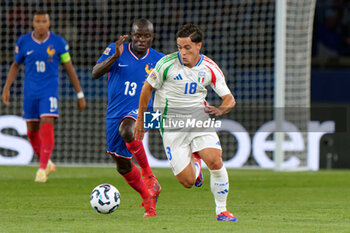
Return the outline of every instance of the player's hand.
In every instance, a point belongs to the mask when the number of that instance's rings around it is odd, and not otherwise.
[[[77,100],[78,104],[78,108],[80,112],[81,110],[81,112],[85,110],[86,106],[86,102],[85,98],[81,98]]]
[[[123,44],[128,37],[128,35],[123,35],[121,36],[120,36],[119,40],[115,42],[115,46],[116,50],[114,56],[119,57],[120,57],[123,51]]]
[[[204,110],[207,113],[211,115],[217,116],[218,117],[223,115],[223,112],[219,109],[214,106],[206,106]]]
[[[143,127],[142,120],[139,119],[139,117],[136,121],[133,134],[135,139],[135,140],[140,141],[142,141],[145,133],[145,129]]]
[[[10,91],[8,89],[4,89],[1,97],[2,102],[7,106],[9,106],[10,102],[9,103],[10,95]]]

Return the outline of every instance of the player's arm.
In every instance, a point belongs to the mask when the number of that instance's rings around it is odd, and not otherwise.
[[[83,111],[85,109],[86,105],[86,100],[85,100],[83,92],[77,75],[71,60],[64,62],[63,64],[65,68],[69,78],[77,94],[78,102],[78,107],[79,111]]]
[[[11,66],[10,68],[6,82],[3,88],[1,99],[3,103],[7,106],[11,103],[9,101],[10,97],[10,88],[14,81],[17,76],[19,69],[19,65],[18,63],[14,61]]]
[[[126,39],[129,36],[127,35],[122,35],[124,36],[120,36],[119,40],[115,42],[115,48],[118,48],[113,55],[112,55],[104,61],[96,64],[93,68],[92,75],[93,78],[97,79],[104,75],[105,73],[109,72],[111,67],[116,60],[120,57],[123,51],[123,43]]]
[[[217,94],[222,98],[222,102],[220,106],[219,107],[211,106],[206,106],[205,108],[205,112],[218,117],[223,115],[231,111],[231,110],[236,104],[235,98],[234,97],[231,92],[226,83],[224,74],[223,73],[219,67],[213,62],[211,62],[210,65],[213,68],[207,67],[211,70],[212,76],[212,81],[211,86],[216,93]]]
[[[144,88],[142,88],[139,101],[139,105],[138,114],[134,129],[134,134],[135,140],[137,140],[142,141],[144,136],[145,130],[143,127],[143,117],[144,113],[147,109],[152,93],[154,89],[146,80],[143,87]]]
[[[223,100],[221,104],[218,108],[214,106],[208,106],[205,108],[205,112],[219,117],[231,111],[231,110],[236,104],[236,103],[235,99],[231,93],[223,96],[222,97]]]

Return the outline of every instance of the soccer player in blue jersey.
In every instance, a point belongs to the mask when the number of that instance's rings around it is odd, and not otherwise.
[[[111,154],[116,163],[117,170],[125,179],[129,185],[141,195],[145,211],[144,217],[156,216],[155,205],[161,188],[149,165],[142,142],[133,139],[133,132],[138,110],[138,103],[142,87],[145,80],[156,64],[164,55],[151,48],[151,44],[154,38],[153,24],[148,20],[143,18],[135,21],[132,26],[131,39],[132,43],[124,43],[129,35],[120,36],[119,40],[109,45],[98,60],[96,65],[93,67],[92,76],[97,79],[108,72],[108,102],[106,118],[107,153]],[[131,160],[133,155],[136,160],[142,169],[142,176],[139,168],[135,166]]]
[[[3,103],[8,106],[10,103],[10,88],[16,77],[19,71],[20,64],[24,63],[25,67],[23,110],[23,118],[26,120],[28,137],[35,153],[40,158],[40,163],[39,168],[36,174],[35,182],[46,182],[49,174],[55,170],[55,166],[50,159],[54,146],[54,121],[59,117],[58,106],[59,64],[63,63],[72,84],[77,94],[79,111],[85,110],[86,102],[77,75],[73,66],[69,52],[69,46],[63,38],[49,31],[50,23],[49,13],[43,11],[39,11],[34,14],[32,25],[34,29],[33,31],[23,35],[19,38],[16,44],[14,61],[11,66],[9,72],[1,97]]]

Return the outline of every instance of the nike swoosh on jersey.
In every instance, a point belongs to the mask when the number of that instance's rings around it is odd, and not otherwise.
[[[26,55],[29,55],[33,53],[34,51],[35,50],[31,50],[27,52]]]
[[[121,67],[127,67],[129,65],[120,64],[119,62],[118,66]]]

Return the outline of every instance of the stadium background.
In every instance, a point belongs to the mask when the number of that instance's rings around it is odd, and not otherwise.
[[[273,101],[274,31],[275,9],[274,1],[263,0],[247,1],[162,1],[115,1],[82,0],[78,1],[1,1],[0,39],[1,72],[0,87],[4,84],[9,67],[13,59],[14,45],[19,36],[31,30],[32,11],[41,8],[50,12],[51,20],[51,30],[65,38],[70,46],[72,58],[82,85],[87,101],[87,110],[80,114],[76,109],[75,94],[61,66],[60,105],[60,118],[56,124],[56,144],[52,159],[60,163],[111,163],[112,161],[105,153],[105,133],[106,79],[94,80],[91,76],[92,67],[107,45],[115,41],[120,34],[129,33],[133,19],[144,17],[154,22],[155,32],[154,48],[166,54],[176,50],[175,34],[180,25],[190,22],[198,23],[206,34],[202,53],[213,59],[222,69],[227,79],[227,83],[237,100],[237,109],[226,118],[234,119],[242,124],[252,136],[263,123],[273,118]],[[289,19],[295,27],[304,27],[305,19],[312,14],[308,9],[312,8],[313,1],[289,1]],[[2,103],[0,115],[20,115],[22,100],[23,66],[21,74],[12,87],[11,107],[6,109]],[[220,133],[224,154],[224,159],[228,160],[237,151],[237,140],[228,133]],[[166,159],[158,133],[153,130],[150,134],[150,151],[159,159]],[[301,82],[292,89],[290,94],[304,98],[309,95],[307,83]],[[292,69],[299,69],[301,77],[308,73],[308,69],[298,67],[308,65],[308,60],[302,56],[295,59],[295,63],[291,64]],[[213,104],[218,104],[219,100],[211,90],[207,99]],[[302,132],[306,132],[305,119],[298,119],[296,123]],[[11,157],[17,153],[0,147],[0,154]],[[308,50],[295,40],[291,49]],[[4,129],[3,133],[17,135],[13,129]],[[289,105],[307,109],[309,102],[298,105]],[[249,159],[247,164],[255,164],[254,159]],[[299,39],[304,37],[301,32]],[[36,156],[32,162],[37,162]]]

